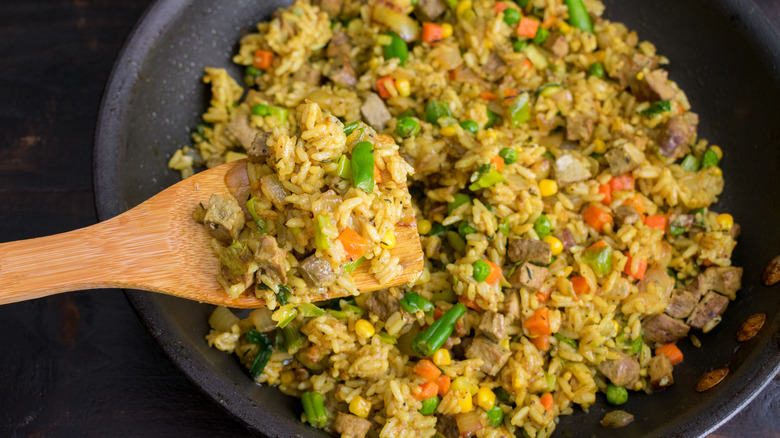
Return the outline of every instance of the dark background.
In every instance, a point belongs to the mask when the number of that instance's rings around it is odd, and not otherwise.
[[[138,320],[124,293],[116,289],[73,293],[0,307],[0,437],[249,436],[247,430],[202,393],[173,366]],[[93,198],[92,157],[93,132],[103,89],[114,61],[124,41],[149,0],[0,0],[0,242],[58,233],[93,224],[97,219]],[[714,437],[780,437],[780,375],[744,410],[710,436]],[[780,7],[771,0],[757,2],[780,28]]]

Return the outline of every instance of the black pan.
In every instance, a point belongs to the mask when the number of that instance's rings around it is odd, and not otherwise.
[[[671,59],[670,76],[687,92],[694,110],[701,115],[700,135],[723,147],[726,157],[722,165],[727,184],[719,205],[733,214],[744,230],[734,255],[734,264],[745,268],[744,287],[716,330],[700,337],[704,347],[698,350],[682,341],[686,361],[675,368],[675,386],[651,396],[634,394],[623,408],[636,416],[635,422],[618,432],[602,429],[597,422],[607,410],[601,400],[589,411],[562,418],[555,436],[701,436],[717,427],[750,401],[780,369],[780,290],[771,290],[759,284],[760,271],[780,250],[780,113],[777,108],[780,101],[780,36],[759,5],[777,13],[779,7],[745,0],[607,0],[607,18],[626,23]],[[175,149],[189,143],[189,130],[198,124],[207,102],[207,87],[200,81],[204,66],[226,67],[235,78],[242,75],[230,59],[242,34],[286,2],[278,0],[159,0],[147,11],[116,63],[101,109],[96,138],[95,185],[100,219],[106,220],[136,205],[180,178],[166,168],[166,160]],[[235,357],[207,347],[204,336],[211,307],[152,293],[128,291],[128,296],[152,334],[186,375],[250,429],[269,436],[315,436],[315,431],[300,422],[300,403],[271,388],[255,385]],[[761,334],[743,345],[733,337],[741,322],[758,311],[769,315]],[[725,365],[732,371],[722,383],[704,394],[692,389],[702,373]]]

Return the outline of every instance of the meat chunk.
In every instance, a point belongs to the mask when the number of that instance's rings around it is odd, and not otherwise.
[[[727,297],[711,291],[706,293],[693,310],[686,322],[692,327],[698,329],[703,329],[715,319],[719,317],[725,311],[729,301]]]
[[[578,113],[570,113],[566,118],[566,136],[567,140],[574,141],[583,140],[587,141],[591,139],[592,133],[594,129],[594,123],[593,119],[582,114]]]
[[[387,123],[392,117],[384,102],[382,100],[376,93],[370,92],[367,94],[363,104],[360,109],[365,121],[374,128],[379,131],[383,130],[386,126]]]
[[[741,227],[738,223],[734,223],[728,233],[729,236],[734,240],[736,240],[739,236],[741,232]]]
[[[642,327],[644,332],[644,341],[649,345],[662,345],[675,342],[680,339],[684,338],[690,330],[690,326],[681,320],[673,318],[666,314],[662,313],[647,317],[642,323]]]
[[[507,336],[507,321],[504,315],[492,311],[488,311],[482,315],[478,328],[482,333],[485,336],[493,341],[498,342]]]
[[[222,243],[228,245],[232,243],[239,235],[245,224],[245,216],[239,204],[233,196],[228,194],[224,197],[218,194],[212,194],[209,200],[209,204],[205,215],[203,219],[204,224],[211,235]]]
[[[460,432],[454,415],[443,415],[438,418],[436,425],[436,431],[442,435],[446,438],[460,438]]]
[[[571,247],[575,246],[576,242],[571,231],[567,228],[565,228],[555,235],[560,240],[563,245],[564,251],[569,251]]]
[[[588,179],[592,176],[590,162],[584,157],[573,154],[568,154],[557,158],[555,161],[555,169],[557,182],[561,185],[567,185],[574,182],[582,181]]]
[[[470,359],[482,359],[483,363],[480,369],[488,375],[493,376],[497,375],[501,369],[506,363],[511,355],[511,351],[494,342],[483,336],[476,336],[466,352],[466,357]]]
[[[632,386],[639,379],[640,365],[636,359],[620,352],[620,359],[606,360],[597,365],[597,369],[616,386]]]
[[[623,55],[619,66],[615,74],[622,88],[628,87],[633,81],[636,81],[636,75],[645,68],[651,70],[657,67],[658,63],[652,58],[640,53],[636,53],[630,57],[627,55]]]
[[[270,152],[270,148],[267,143],[271,133],[262,131],[259,131],[252,142],[250,148],[247,149],[247,154],[250,162],[255,163],[264,163]]]
[[[686,214],[671,214],[669,222],[671,227],[676,227],[683,230],[684,232],[689,230],[693,224],[694,220],[694,215]],[[678,233],[672,233],[675,234],[680,234]]]
[[[343,31],[333,35],[328,45],[326,52],[327,57],[331,60],[327,75],[334,83],[345,86],[355,86],[357,83],[357,77],[354,66],[351,59],[351,42],[349,36]]]
[[[625,224],[633,224],[641,221],[641,215],[637,211],[634,206],[628,205],[621,205],[614,209],[616,223],[621,226]]]
[[[364,438],[371,427],[371,421],[351,414],[346,414],[342,412],[339,411],[333,426],[335,431],[343,436],[348,436],[354,438]]]
[[[507,255],[512,262],[523,261],[546,265],[551,262],[551,244],[540,240],[515,238],[510,240]]]
[[[395,312],[399,310],[400,306],[398,300],[386,289],[374,291],[366,301],[366,305],[370,312],[378,316],[380,320],[386,320]]]
[[[486,89],[491,87],[491,84],[484,80],[472,70],[470,68],[463,66],[457,68],[451,72],[451,77],[454,82],[468,83],[473,84]]]
[[[320,71],[306,64],[305,64],[298,69],[293,76],[293,80],[297,82],[302,82],[313,85],[320,85],[321,81],[322,75]]]
[[[641,102],[646,101],[669,100],[675,96],[675,91],[668,81],[668,72],[662,69],[656,69],[634,77],[629,85],[637,100]]]
[[[508,71],[508,66],[498,53],[494,52],[491,52],[482,68],[483,75],[488,80],[493,82],[498,81],[505,76]]]
[[[230,286],[239,284],[244,285],[242,289],[246,289],[253,282],[254,274],[249,272],[249,264],[252,259],[252,255],[251,251],[247,250],[246,246],[238,242],[235,242],[227,248],[222,249],[219,257],[220,263],[220,279],[218,276],[218,280],[223,286],[227,285],[231,290]],[[233,297],[233,290],[228,291]]]
[[[675,289],[672,293],[669,303],[664,312],[673,317],[681,319],[688,317],[698,301],[697,297],[689,291],[679,289]]]
[[[446,11],[447,5],[443,0],[420,0],[415,7],[414,13],[422,22],[434,22]]]
[[[549,35],[547,39],[543,45],[543,47],[553,53],[555,58],[560,58],[566,56],[569,52],[569,46],[566,40],[565,36],[557,32],[554,32]]]
[[[657,137],[656,142],[661,152],[664,156],[671,157],[678,155],[678,150],[683,146],[693,142],[695,138],[699,120],[697,114],[689,112],[683,115],[670,118],[665,124],[661,126],[659,135]]]
[[[674,383],[673,372],[673,366],[670,359],[665,354],[657,354],[649,361],[649,373],[651,385],[654,390],[659,390],[671,385]]]
[[[297,267],[302,277],[310,286],[317,287],[324,287],[328,286],[334,282],[338,275],[333,269],[328,261],[317,257],[316,255],[310,255]]]
[[[264,235],[257,241],[257,248],[252,248],[255,255],[255,259],[258,265],[259,269],[257,273],[258,281],[260,283],[260,275],[265,275],[278,284],[286,284],[287,280],[286,275],[286,265],[285,260],[287,256],[287,251],[279,247],[275,237]]]
[[[604,155],[609,165],[611,174],[614,176],[619,176],[632,171],[641,165],[645,160],[644,154],[631,144],[627,143],[619,147],[612,148]]]
[[[517,268],[510,278],[509,281],[513,286],[518,287],[522,286],[531,291],[538,291],[543,284],[547,276],[548,268],[534,265],[528,262],[524,262],[521,266]]]
[[[320,9],[328,14],[329,18],[332,20],[337,17],[340,13],[344,4],[344,0],[320,0],[319,3]]]
[[[700,287],[704,292],[712,290],[726,296],[733,301],[736,297],[736,293],[741,287],[741,279],[743,271],[742,267],[709,267],[703,273],[699,275],[698,279]]]
[[[503,302],[504,309],[506,314],[517,318],[521,318],[521,303],[518,291],[509,289],[505,291],[504,304]]]
[[[229,121],[227,125],[227,129],[240,143],[246,150],[250,149],[255,138],[255,137],[260,130],[251,126],[249,116],[241,114]]]

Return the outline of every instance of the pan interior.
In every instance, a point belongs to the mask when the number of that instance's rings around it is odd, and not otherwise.
[[[780,368],[780,294],[762,286],[758,280],[764,264],[780,251],[780,149],[774,147],[780,132],[776,102],[780,101],[779,74],[766,66],[780,62],[780,40],[776,31],[752,1],[607,0],[607,17],[638,31],[640,40],[650,40],[671,60],[670,75],[688,95],[694,110],[701,115],[699,135],[722,147],[726,156],[722,164],[727,188],[715,209],[730,210],[743,229],[734,257],[735,264],[746,269],[739,299],[730,305],[723,322],[709,334],[700,336],[703,346],[699,351],[684,340],[685,362],[675,368],[675,386],[652,396],[636,394],[621,408],[634,414],[637,420],[620,432],[624,436],[700,436],[715,428],[748,402]],[[242,75],[230,59],[242,34],[287,2],[281,0],[214,2],[207,0],[157,0],[139,24],[117,61],[102,104],[95,146],[95,187],[99,214],[103,221],[136,205],[179,179],[178,173],[167,170],[166,161],[177,148],[190,143],[190,130],[199,123],[208,100],[207,87],[201,80],[203,66],[225,67],[234,78]],[[234,357],[207,347],[204,337],[211,307],[152,293],[128,291],[128,296],[146,325],[174,362],[209,395],[253,430],[269,436],[312,436],[314,431],[300,422],[300,403],[276,390],[254,384]],[[615,434],[598,426],[598,420],[609,410],[602,398],[587,412],[561,418],[557,436],[605,436]],[[750,314],[764,311],[769,317],[760,335],[742,346],[733,338],[737,328]],[[702,373],[726,365],[732,372],[724,382],[702,395],[692,389]]]

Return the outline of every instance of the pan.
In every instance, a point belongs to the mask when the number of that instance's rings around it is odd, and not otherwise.
[[[675,369],[675,385],[661,393],[633,396],[623,409],[634,414],[637,420],[619,432],[619,436],[702,436],[715,429],[748,403],[780,369],[780,291],[764,287],[759,280],[763,267],[780,252],[780,116],[777,105],[780,100],[780,36],[768,13],[779,9],[768,2],[741,0],[607,0],[607,17],[638,31],[640,38],[650,40],[671,60],[670,77],[686,91],[694,110],[700,114],[699,135],[722,147],[727,157],[722,164],[727,184],[718,206],[733,213],[743,231],[733,257],[735,265],[744,267],[743,289],[717,328],[699,337],[704,347],[686,355],[685,362]],[[201,81],[203,66],[225,67],[234,78],[242,75],[230,59],[242,34],[286,3],[279,0],[158,0],[148,9],[121,53],[109,81],[100,112],[95,145],[95,191],[100,220],[108,219],[134,206],[178,180],[178,174],[166,168],[167,157],[179,147],[189,143],[190,128],[198,124],[207,102],[207,88]],[[158,294],[126,291],[140,318],[170,357],[193,382],[251,430],[265,436],[325,436],[300,422],[300,402],[271,388],[255,384],[233,356],[209,348],[204,340],[211,307]],[[603,429],[597,422],[608,411],[601,398],[587,413],[580,411],[560,419],[556,436],[615,436],[616,432]],[[742,321],[758,311],[769,315],[760,335],[746,343],[738,344],[734,335]],[[704,372],[726,366],[731,372],[724,381],[707,392],[697,393],[693,386]]]

